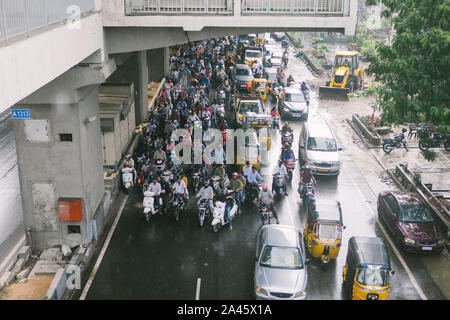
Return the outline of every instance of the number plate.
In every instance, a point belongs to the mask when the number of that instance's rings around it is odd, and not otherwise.
[[[433,250],[432,249],[432,247],[422,247],[422,250],[429,251]]]
[[[292,114],[292,116],[296,118],[299,118],[303,115],[299,114]]]
[[[327,169],[317,169],[318,172],[329,172],[329,170]]]

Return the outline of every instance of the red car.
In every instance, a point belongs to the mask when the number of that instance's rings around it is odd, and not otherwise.
[[[435,221],[430,210],[427,205],[417,194],[409,192],[393,191],[386,191],[379,194],[377,203],[378,215],[379,220],[384,223],[393,234],[395,242],[402,248],[408,251],[416,252],[420,251],[427,252],[440,252],[444,249],[445,241],[443,235]]]

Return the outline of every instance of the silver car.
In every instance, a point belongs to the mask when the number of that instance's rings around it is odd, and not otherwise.
[[[246,64],[237,64],[235,68],[234,67],[233,79],[234,85],[237,89],[238,90],[247,90],[247,84],[248,82],[253,80],[253,74],[251,68]]]
[[[309,261],[306,257],[302,233],[299,229],[290,226],[270,224],[262,226],[257,235],[257,246],[255,260],[254,285],[254,292],[257,299],[303,300],[307,298],[307,289],[308,285],[307,272],[307,265]]]

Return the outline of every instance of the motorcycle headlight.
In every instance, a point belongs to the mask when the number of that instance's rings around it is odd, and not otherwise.
[[[302,291],[297,292],[295,296],[297,298],[298,298],[306,296],[306,291],[304,290],[300,290]]]
[[[445,244],[445,240],[443,239],[437,241],[437,245],[444,245]]]
[[[268,296],[268,294],[267,290],[264,289],[260,287],[256,286],[255,290],[258,294],[266,296]]]
[[[404,237],[403,241],[406,243],[411,244],[415,244],[415,241],[412,239],[405,237]]]

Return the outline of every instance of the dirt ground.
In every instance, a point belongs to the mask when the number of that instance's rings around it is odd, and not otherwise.
[[[54,274],[47,275],[35,275],[29,278],[26,282],[22,283],[15,283],[11,284],[0,291],[0,300],[40,300],[44,299],[46,293],[54,277]]]

